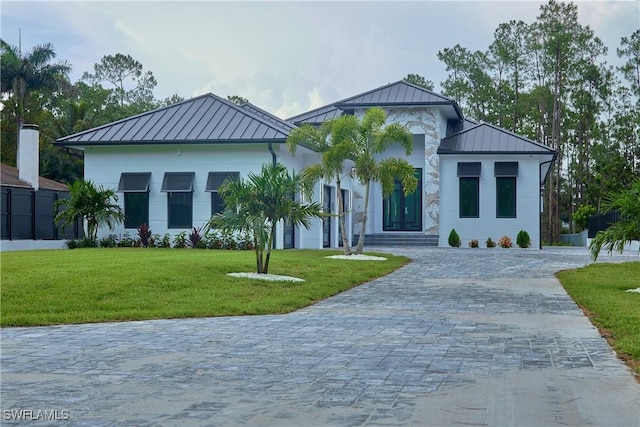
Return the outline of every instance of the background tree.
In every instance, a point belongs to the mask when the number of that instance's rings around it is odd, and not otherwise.
[[[395,178],[400,179],[405,195],[412,193],[417,188],[417,180],[414,175],[414,167],[404,159],[398,158],[386,158],[382,160],[376,160],[376,155],[383,153],[391,144],[400,144],[405,150],[407,157],[411,154],[413,147],[413,137],[406,127],[398,123],[393,123],[385,126],[386,112],[381,108],[375,107],[367,110],[363,118],[359,120],[356,138],[355,169],[355,175],[365,188],[362,222],[357,245],[355,250],[355,254],[363,254],[371,182],[378,182],[381,187],[383,198],[391,195],[395,186]]]
[[[318,181],[322,179],[336,182],[336,188],[338,204],[338,215],[344,253],[346,255],[352,254],[347,233],[345,218],[346,212],[341,187],[342,179],[349,173],[345,173],[345,163],[354,157],[356,152],[355,140],[357,136],[359,121],[354,115],[346,115],[324,122],[318,129],[309,124],[304,124],[300,127],[293,130],[287,139],[287,144],[291,153],[295,155],[297,145],[305,145],[320,153],[322,158],[320,163],[306,167],[302,172],[303,178],[309,188],[313,188]]]
[[[229,95],[226,99],[238,105],[242,105],[250,102],[249,101],[248,99],[241,96],[235,95]]]
[[[53,44],[47,43],[37,45],[23,55],[20,48],[11,45],[0,38],[0,73],[1,91],[3,95],[8,97],[8,102],[4,102],[4,108],[11,107],[3,117],[3,123],[8,118],[10,123],[15,120],[15,137],[6,141],[4,137],[11,134],[3,132],[3,161],[10,164],[15,164],[15,157],[19,136],[19,130],[30,112],[27,106],[28,97],[35,92],[51,93],[56,90],[67,81],[67,76],[71,69],[70,65],[66,61],[53,62],[56,56]],[[13,112],[13,120],[11,120],[11,112]]]
[[[420,75],[416,74],[408,74],[403,80],[407,82],[424,88],[430,91],[434,91],[434,86],[433,82]]]
[[[81,79],[94,85],[106,82],[113,86],[109,93],[108,101],[116,104],[121,108],[129,107],[127,116],[153,109],[157,105],[153,96],[153,90],[157,84],[156,80],[151,71],[143,72],[143,65],[129,55],[118,53],[114,55],[108,55],[103,57],[100,62],[95,64],[93,73],[85,72]]]
[[[118,199],[117,193],[112,189],[106,189],[102,186],[96,187],[94,183],[88,180],[80,179],[69,185],[69,198],[57,201],[54,206],[56,210],[64,206],[66,209],[55,216],[54,221],[64,228],[67,224],[72,223],[79,219],[82,231],[82,235],[94,241],[97,241],[97,233],[100,226],[107,225],[111,230],[116,225],[123,222],[125,217],[121,207],[116,203]],[[87,226],[85,235],[85,221]]]
[[[269,164],[263,166],[260,174],[250,173],[246,180],[234,181],[227,180],[219,189],[226,209],[221,213],[214,215],[205,226],[205,233],[212,228],[217,228],[226,232],[249,233],[253,241],[256,258],[256,269],[258,274],[268,274],[269,265],[275,236],[276,224],[281,221],[288,221],[295,226],[303,226],[309,229],[311,219],[315,217],[321,217],[321,206],[316,203],[308,203],[296,201],[294,195],[299,194],[309,194],[310,188],[306,188],[300,173],[289,173],[282,164],[273,165]]]

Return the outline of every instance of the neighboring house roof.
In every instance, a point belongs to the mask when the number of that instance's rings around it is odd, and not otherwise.
[[[291,125],[273,116],[258,112],[255,107],[244,108],[212,94],[206,94],[201,96],[85,131],[57,139],[56,144],[67,146],[106,145],[190,143],[244,143],[267,142],[284,142],[291,129]]]
[[[18,168],[3,164],[0,167],[0,185],[5,186],[31,189],[33,187],[28,183],[19,179],[19,173]],[[39,176],[39,189],[58,191],[68,191],[68,185],[45,178]]]
[[[450,107],[448,118],[463,119],[463,115],[455,100],[402,80],[397,82],[391,83],[342,100],[330,105],[291,117],[288,121],[298,124],[306,122],[316,124],[341,115],[343,111],[376,106],[387,107],[434,106],[441,106]]]
[[[486,123],[480,123],[453,135],[443,138],[437,152],[439,154],[468,154],[472,153],[479,154],[547,154],[555,157],[556,151],[544,145],[496,126]],[[470,125],[474,122],[470,122],[464,125]]]

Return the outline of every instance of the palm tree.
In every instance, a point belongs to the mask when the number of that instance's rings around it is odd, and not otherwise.
[[[414,175],[414,167],[404,159],[398,158],[386,158],[382,160],[376,160],[376,155],[382,153],[391,145],[397,143],[401,144],[407,156],[411,154],[413,147],[413,137],[404,125],[393,123],[385,127],[386,113],[382,108],[376,107],[368,109],[359,124],[356,143],[357,147],[355,158],[355,174],[358,179],[365,187],[363,212],[361,228],[355,254],[363,253],[368,210],[370,187],[372,182],[378,182],[381,187],[383,197],[388,197],[393,193],[395,178],[400,179],[405,195],[412,193],[417,188],[417,180]]]
[[[1,62],[0,69],[1,93],[6,94],[11,94],[16,112],[18,134],[24,121],[26,100],[29,94],[34,91],[45,90],[53,91],[57,90],[61,82],[66,81],[68,73],[72,70],[70,66],[66,61],[50,63],[57,56],[52,43],[46,43],[35,46],[23,56],[19,47],[12,46],[0,38],[0,46]]]
[[[116,192],[112,189],[105,189],[101,186],[97,187],[89,180],[80,179],[69,185],[69,198],[59,200],[54,204],[55,209],[66,206],[65,210],[60,212],[55,216],[54,221],[63,227],[79,219],[81,221],[82,235],[92,240],[96,240],[99,227],[106,225],[111,229],[117,224],[122,223],[125,218],[122,208],[116,203],[118,198]],[[85,235],[84,221],[87,225],[87,231]]]
[[[603,208],[604,212],[616,210],[620,211],[620,220],[605,230],[598,232],[592,241],[589,247],[592,259],[595,261],[603,247],[610,253],[615,250],[619,253],[622,253],[625,245],[630,242],[640,240],[640,179],[637,179],[629,189],[607,194],[604,198]]]
[[[263,165],[260,175],[250,173],[246,180],[234,181],[228,180],[219,188],[219,192],[223,199],[225,207],[224,212],[214,215],[207,223],[204,229],[205,233],[214,227],[226,232],[241,233],[249,233],[253,241],[256,258],[256,268],[258,274],[267,274],[275,235],[276,224],[281,221],[288,221],[295,226],[303,225],[306,229],[310,227],[310,220],[315,217],[321,217],[321,206],[317,203],[305,203],[294,200],[294,196],[303,192],[307,195],[309,190],[299,173],[289,173],[283,165],[279,164],[273,165]]]
[[[307,167],[303,170],[303,178],[311,188],[321,179],[329,181],[335,180],[337,193],[339,225],[341,230],[343,247],[345,255],[352,254],[346,229],[344,202],[341,189],[341,182],[345,175],[345,162],[354,157],[356,148],[355,139],[358,129],[358,119],[352,115],[347,115],[324,122],[318,129],[309,124],[305,124],[293,130],[287,139],[287,144],[291,153],[294,155],[298,145],[305,145],[322,154],[322,159],[320,163]]]

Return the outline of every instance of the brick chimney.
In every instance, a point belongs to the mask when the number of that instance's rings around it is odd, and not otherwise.
[[[17,156],[17,166],[19,173],[19,179],[29,183],[37,191],[39,187],[39,129],[37,125],[29,124],[23,124],[20,132]]]

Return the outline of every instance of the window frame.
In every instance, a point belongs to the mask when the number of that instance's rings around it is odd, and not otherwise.
[[[472,219],[480,217],[480,181],[482,165],[481,162],[458,162],[457,166],[458,186],[458,199],[459,203],[458,210],[459,218],[464,219]],[[475,206],[474,211],[467,215],[466,207],[470,204],[467,203],[470,198]],[[463,197],[463,192],[466,196],[470,187],[465,184],[468,183],[473,183],[473,189],[471,197]]]
[[[117,191],[123,193],[123,199],[125,219],[123,223],[125,229],[136,229],[144,223],[149,224],[149,202],[150,182],[151,172],[122,172],[120,178]],[[133,205],[142,206],[142,211],[140,217],[144,220],[138,223],[131,220],[130,210],[133,209],[130,197],[143,197],[142,203]]]
[[[205,192],[211,192],[211,216],[224,211],[224,203],[221,196],[220,198],[218,189],[227,179],[231,179],[233,181],[240,181],[240,175],[239,171],[221,171],[213,172],[209,171],[207,181],[205,188]]]
[[[193,196],[195,172],[165,172],[161,189],[161,192],[167,192],[167,229],[191,229],[193,226]],[[176,216],[182,217],[182,215],[177,215],[176,209],[187,209],[188,211],[184,217],[189,219],[183,222],[177,222]]]
[[[496,182],[496,218],[501,219],[510,219],[517,218],[517,181],[519,169],[519,162],[515,161],[509,162],[494,162],[494,174]],[[509,207],[508,205],[505,210],[505,203],[509,203]]]

